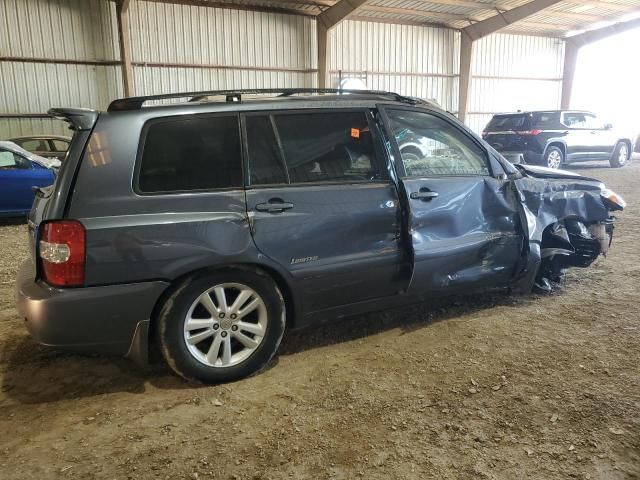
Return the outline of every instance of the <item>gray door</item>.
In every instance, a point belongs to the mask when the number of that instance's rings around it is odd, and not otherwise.
[[[406,287],[409,279],[405,252],[401,249],[400,222],[400,208],[396,186],[389,180],[386,167],[369,113],[364,110],[317,111],[313,113],[308,111],[247,115],[243,119],[245,130],[248,165],[247,207],[255,243],[260,251],[289,270],[303,293],[305,311],[316,311],[335,306],[392,295]]]
[[[602,121],[596,116],[592,114],[585,114],[587,124],[592,140],[594,158],[602,159],[603,158],[609,158],[613,151],[615,145],[616,139],[614,136],[614,131],[611,129],[607,129]]]
[[[597,142],[598,144],[597,132],[592,127],[589,122],[588,114],[584,112],[564,112],[562,115],[562,123],[568,127],[568,133],[566,137],[567,154],[569,160],[589,160],[597,157]]]
[[[384,116],[397,158],[402,159],[396,165],[409,201],[409,226],[413,252],[413,275],[409,291],[413,293],[443,290],[451,291],[508,284],[515,272],[522,248],[522,236],[518,231],[519,219],[516,200],[510,191],[509,181],[493,177],[486,150],[471,136],[445,117],[435,113],[410,109],[384,109]]]

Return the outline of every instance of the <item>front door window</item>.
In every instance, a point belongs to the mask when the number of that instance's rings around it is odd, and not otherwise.
[[[406,177],[424,177],[466,175],[489,175],[488,165],[486,155],[481,148],[457,128],[437,116],[422,112],[406,110],[390,110],[388,114],[391,129],[399,148]]]

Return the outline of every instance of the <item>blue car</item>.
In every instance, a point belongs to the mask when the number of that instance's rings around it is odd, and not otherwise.
[[[23,149],[14,143],[6,141],[0,141],[0,217],[7,217],[27,215],[31,209],[35,193],[35,187],[45,187],[54,183],[57,168],[61,165],[58,159],[49,159],[37,156]]]

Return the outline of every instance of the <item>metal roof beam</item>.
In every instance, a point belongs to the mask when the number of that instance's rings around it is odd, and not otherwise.
[[[318,22],[323,24],[326,29],[329,29],[338,24],[348,16],[358,10],[365,4],[367,0],[341,0],[317,16]]]
[[[574,44],[578,46],[581,46],[601,40],[620,33],[623,33],[629,30],[640,27],[640,18],[636,18],[625,22],[620,22],[609,25],[608,26],[593,30],[588,30],[580,34],[566,38],[566,41]]]
[[[131,51],[129,33],[130,28],[129,17],[129,0],[122,0],[116,3],[116,10],[119,48],[122,73],[123,88],[124,96],[128,97],[133,95],[134,89],[133,70],[131,60]]]
[[[468,26],[462,29],[462,34],[467,36],[473,41],[477,40],[500,30],[514,23],[524,19],[560,2],[564,0],[533,0],[533,1],[505,12],[501,12],[494,16]]]
[[[362,6],[362,11],[398,14],[403,15],[413,15],[422,17],[426,17],[438,20],[449,20],[466,21],[471,22],[480,20],[469,15],[449,13],[437,12],[424,10],[394,7],[390,7],[375,5],[368,5],[363,7]]]
[[[468,26],[461,30],[460,71],[458,98],[458,116],[461,121],[465,122],[468,111],[469,94],[472,78],[471,66],[473,55],[473,44],[479,39],[496,32],[503,28],[537,13],[544,9],[561,2],[562,0],[534,0],[528,3],[505,12],[501,12],[494,16]]]

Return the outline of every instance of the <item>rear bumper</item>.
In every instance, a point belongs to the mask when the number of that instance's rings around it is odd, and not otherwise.
[[[168,285],[166,282],[148,282],[132,284],[79,288],[60,289],[52,287],[43,282],[35,280],[35,271],[32,261],[27,261],[20,269],[16,283],[16,304],[20,315],[24,317],[26,326],[32,337],[39,343],[50,346],[87,352],[94,352],[139,357],[146,352],[147,337],[139,333],[145,330],[157,300]],[[147,359],[134,358],[139,362]]]

